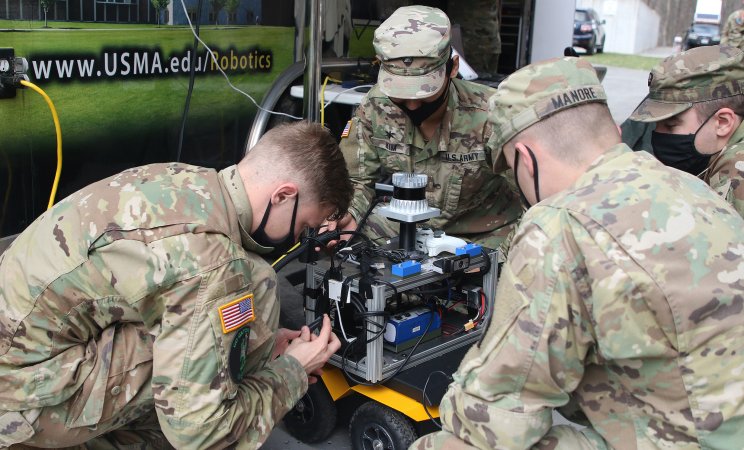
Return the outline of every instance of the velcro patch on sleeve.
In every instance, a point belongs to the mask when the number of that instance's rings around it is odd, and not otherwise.
[[[253,294],[251,293],[223,305],[218,308],[222,329],[225,334],[235,330],[255,319],[253,304]]]

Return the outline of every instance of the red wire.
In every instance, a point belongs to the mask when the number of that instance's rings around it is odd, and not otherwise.
[[[485,295],[483,291],[482,290],[480,291],[481,297],[481,307],[479,311],[477,316],[478,320],[474,321],[474,326],[477,326],[479,322],[483,319],[482,315],[483,317],[485,310]]]

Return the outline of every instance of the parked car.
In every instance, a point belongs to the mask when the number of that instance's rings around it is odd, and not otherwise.
[[[720,42],[720,30],[719,25],[706,23],[693,23],[686,32],[683,42],[684,50],[701,46],[714,45],[718,45]]]
[[[596,11],[590,8],[575,9],[573,40],[573,46],[584,48],[587,54],[602,53],[604,49],[605,39],[606,37],[604,28],[605,20],[600,20],[599,16]]]

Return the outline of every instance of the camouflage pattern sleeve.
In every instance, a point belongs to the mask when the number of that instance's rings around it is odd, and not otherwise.
[[[577,252],[576,242],[548,238],[556,235],[556,230],[544,230],[525,219],[528,225],[517,233],[500,281],[491,322],[481,343],[471,349],[462,362],[440,406],[440,412],[444,431],[421,439],[417,445],[417,449],[448,448],[458,440],[480,449],[526,449],[537,445],[541,448],[555,448],[551,443],[582,449],[607,448],[603,439],[589,427],[581,431],[566,426],[552,428],[552,409],[568,404],[570,393],[576,389],[584,374],[584,364],[594,341],[592,336],[593,326],[587,311],[577,301],[588,288],[578,255],[587,255],[588,248]]]
[[[342,137],[340,147],[345,159],[351,180],[354,186],[354,195],[349,210],[357,222],[358,222],[365,213],[374,197],[374,183],[379,178],[381,165],[379,156],[369,141],[372,134],[372,125],[366,113],[367,98],[365,97],[357,109],[356,114],[351,121],[348,137]]]
[[[725,45],[742,48],[744,47],[744,10],[737,10],[730,14],[725,23],[722,30],[720,44]]]
[[[242,448],[255,448],[266,439],[274,426],[307,390],[307,375],[296,359],[284,355],[270,362],[279,312],[276,296],[276,276],[272,269],[257,257],[246,253],[223,235],[202,236],[197,233],[159,240],[152,244],[155,255],[173,255],[160,261],[161,271],[154,270],[154,277],[168,277],[170,261],[177,262],[184,248],[217,262],[213,268],[145,298],[137,306],[148,325],[157,329],[153,350],[152,389],[158,418],[164,434],[173,446],[186,449],[221,448],[232,445]],[[218,257],[226,252],[233,252],[233,258]],[[239,310],[241,314],[237,320],[229,316]]]

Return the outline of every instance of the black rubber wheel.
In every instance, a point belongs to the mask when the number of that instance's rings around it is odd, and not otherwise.
[[[604,52],[604,48],[605,42],[606,37],[602,39],[602,41],[601,45],[597,48],[596,52],[599,54],[603,53]]]
[[[305,443],[315,443],[323,440],[330,436],[336,426],[337,418],[337,410],[335,404],[323,382],[319,380],[314,384],[310,385],[307,392],[285,416],[283,420],[288,432],[297,439]]]
[[[596,39],[594,38],[592,38],[592,39],[589,43],[586,48],[586,54],[589,55],[593,55],[595,52],[596,43]]]
[[[350,436],[353,450],[405,450],[415,441],[418,436],[412,423],[406,416],[381,404],[374,401],[370,401],[360,406],[355,412],[350,421]]]
[[[302,100],[293,98],[290,93],[290,87],[280,97],[273,109],[275,111],[299,117],[302,117]],[[295,122],[295,120],[283,115],[271,114],[266,127],[265,132],[281,124]],[[298,79],[296,83],[302,84],[302,79]]]

